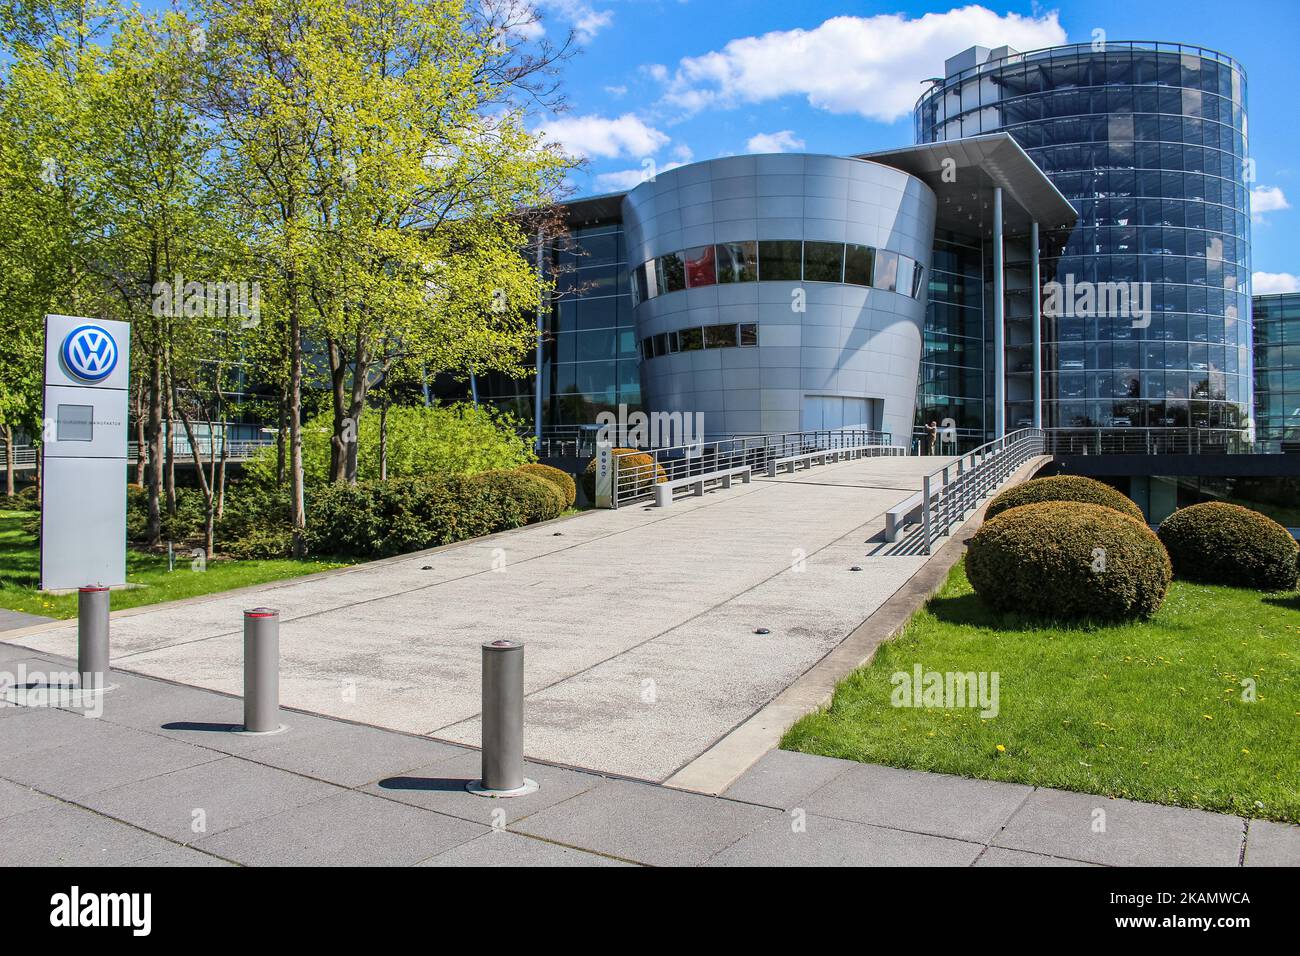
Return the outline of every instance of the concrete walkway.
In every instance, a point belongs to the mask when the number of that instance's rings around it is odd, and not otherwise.
[[[920,476],[944,463],[938,458],[896,457],[837,463],[682,501],[664,510],[643,506],[595,512],[428,552],[232,593],[114,614],[112,662],[125,670],[234,694],[241,692],[241,610],[265,604],[282,610],[282,699],[287,706],[453,742],[479,744],[479,644],[504,637],[526,641],[527,753],[536,759],[654,781],[665,780],[763,707],[843,641],[923,565],[924,557],[881,544],[884,511],[920,487]],[[46,652],[75,655],[75,623],[8,633],[6,639]]]
[[[779,751],[771,753],[718,798],[532,762],[526,771],[542,788],[528,797],[497,801],[466,794],[463,784],[478,775],[479,754],[459,746],[303,713],[285,712],[286,733],[252,738],[228,732],[240,718],[241,701],[212,692],[119,672],[97,720],[65,708],[0,706],[0,866],[48,865],[630,865],[1287,865],[1300,865],[1300,828],[1197,811],[873,766]],[[75,669],[72,662],[0,642],[0,673],[46,676]],[[1096,832],[1097,810],[1105,811],[1105,832]]]

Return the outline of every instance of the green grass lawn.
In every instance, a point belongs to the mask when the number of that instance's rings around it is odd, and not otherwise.
[[[881,646],[872,662],[840,683],[830,708],[805,717],[788,730],[781,745],[786,749],[899,767],[1045,786],[1297,822],[1300,816],[1300,594],[1285,595],[1175,582],[1162,609],[1149,622],[1107,626],[1040,626],[987,610],[975,595],[959,563],[941,589],[895,639]],[[894,672],[911,673],[918,662],[925,671],[999,672],[999,713],[987,721],[973,708],[931,709],[891,706]],[[1243,678],[1255,681],[1257,701],[1243,701]]]
[[[127,555],[127,579],[129,583],[144,586],[112,592],[111,607],[115,610],[213,593],[302,575],[342,566],[341,562],[310,560],[209,561],[202,572],[192,570],[188,551],[177,552],[174,571],[169,572],[167,557],[128,549]],[[23,530],[22,524],[33,515],[27,512],[0,511],[0,608],[59,618],[75,617],[77,612],[77,594],[58,596],[43,594],[36,590],[39,571],[39,550],[34,536]]]

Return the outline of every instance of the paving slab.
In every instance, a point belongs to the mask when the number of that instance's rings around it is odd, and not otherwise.
[[[801,804],[808,796],[853,766],[843,760],[777,749],[769,752],[723,793],[730,799],[787,810]]]
[[[348,791],[198,840],[195,845],[202,850],[245,865],[308,866],[412,865],[489,832],[489,828],[363,793]]]
[[[66,803],[59,803],[0,819],[0,866],[115,866],[134,865],[153,855],[169,853],[176,846],[163,838]]]
[[[781,818],[770,820],[708,860],[710,866],[969,866],[984,848],[980,844],[873,826],[809,814],[800,814],[798,819],[788,813]]]
[[[4,778],[66,800],[218,759],[220,754],[112,724],[55,711],[5,721],[0,747],[9,750],[0,771]],[[17,728],[27,740],[27,747],[14,751],[8,747],[10,728]],[[69,747],[66,731],[70,723],[80,732],[77,748]],[[43,727],[57,727],[59,744],[39,735]]]
[[[0,631],[29,627],[35,625],[50,622],[53,618],[5,609],[0,609]],[[5,659],[0,655],[0,660]]]
[[[80,803],[101,813],[186,844],[341,792],[337,787],[294,774],[231,757],[223,758],[82,797]]]
[[[988,847],[973,865],[977,867],[1081,867],[1096,866],[1096,864],[1033,853],[996,847]]]
[[[547,808],[564,802],[606,782],[607,778],[594,774],[530,763],[525,763],[525,776],[541,785],[535,793],[509,798],[488,798],[469,793],[465,788],[466,784],[481,777],[481,753],[461,751],[456,755],[398,776],[383,779],[365,788],[368,792],[419,807],[489,826],[509,825]]]
[[[422,867],[616,867],[634,865],[625,862],[501,830],[495,830],[417,864]]]
[[[118,668],[235,695],[242,690],[242,609],[261,604],[281,610],[281,698],[286,707],[470,745],[480,740],[480,644],[505,636],[528,644],[525,678],[528,709],[526,754],[533,759],[650,780],[664,780],[739,725],[830,652],[924,563],[924,557],[872,554],[885,511],[919,485],[920,475],[942,464],[937,458],[896,457],[842,462],[681,501],[664,510],[637,504],[451,546],[235,593],[118,612],[112,622],[113,661]],[[75,654],[75,623],[13,638],[41,653]],[[164,719],[157,713],[120,717],[125,723]],[[205,713],[176,720],[212,721]],[[620,600],[607,600],[616,585]]]
[[[845,771],[809,795],[802,803],[808,812],[840,819],[910,830],[977,843],[989,843],[1033,791],[1030,786],[989,781],[844,761]]]
[[[1245,821],[1234,816],[1040,788],[1032,793],[994,841],[997,846],[1109,865],[1135,866],[1237,866],[1240,860]]]
[[[625,860],[660,866],[697,866],[780,814],[775,811],[635,782],[612,781],[523,819],[513,829],[566,845],[576,846]]]
[[[58,801],[28,787],[0,780],[0,819],[33,810],[56,805]]]
[[[1300,826],[1260,820],[1253,820],[1249,822],[1244,861],[1245,866],[1300,866]]]

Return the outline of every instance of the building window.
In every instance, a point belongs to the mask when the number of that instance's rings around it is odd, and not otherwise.
[[[849,244],[846,248],[844,282],[862,286],[871,286],[873,269],[874,249],[868,246]]]
[[[717,278],[719,283],[731,283],[756,281],[758,277],[757,267],[758,263],[757,243],[752,241],[719,244],[714,247],[717,267]]]
[[[737,343],[737,326],[733,324],[725,324],[721,325],[713,325],[704,327],[704,348],[718,348],[735,347]]]
[[[667,337],[665,333],[661,333],[654,336],[654,354],[656,358],[667,354]]]
[[[702,330],[697,327],[678,330],[677,335],[680,350],[684,352],[699,350],[703,349],[703,339]]]
[[[741,347],[752,347],[758,345],[758,325],[755,323],[743,323],[739,325],[739,343]]]
[[[760,241],[759,246],[759,275],[761,281],[799,281],[802,277],[801,264],[802,256],[801,241]]]
[[[873,287],[887,291],[896,291],[897,285],[897,277],[899,266],[899,258],[898,254],[880,249],[876,254]]]
[[[714,246],[703,246],[687,250],[682,253],[685,263],[687,286],[693,288],[714,285],[717,281],[715,266]]]
[[[662,293],[668,293],[682,290],[686,288],[684,258],[678,253],[670,253],[656,258],[657,269],[659,280],[659,286]]]
[[[804,279],[808,281],[818,281],[839,283],[843,281],[844,245],[840,243],[818,242],[804,242]]]

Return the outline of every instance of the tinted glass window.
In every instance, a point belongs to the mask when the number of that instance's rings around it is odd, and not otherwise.
[[[876,253],[876,261],[873,287],[889,291],[895,291],[897,287],[897,279],[899,264],[899,256],[895,253],[881,250]]]
[[[839,243],[815,242],[804,242],[804,279],[811,281],[839,282],[843,280],[844,245]]]
[[[737,326],[733,324],[705,326],[704,330],[704,348],[716,348],[735,347],[737,343]]]
[[[684,352],[703,349],[703,338],[701,328],[688,328],[678,330],[677,337],[680,350]]]
[[[682,253],[685,263],[687,285],[692,288],[716,284],[717,279],[715,269],[715,255],[713,246],[703,246],[687,250]]]
[[[757,280],[757,243],[750,241],[719,244],[714,247],[717,266],[717,278],[720,283],[729,283],[753,281]]]
[[[739,325],[739,343],[741,347],[758,346],[758,326],[754,323],[743,323]]]
[[[846,249],[844,282],[865,286],[870,286],[872,282],[872,277],[874,250],[869,246],[849,244]]]
[[[661,291],[665,293],[680,291],[686,288],[684,260],[680,254],[672,253],[659,257],[656,261],[659,274],[660,286]]]
[[[759,276],[764,281],[801,280],[802,243],[798,241],[764,241],[759,243]]]

